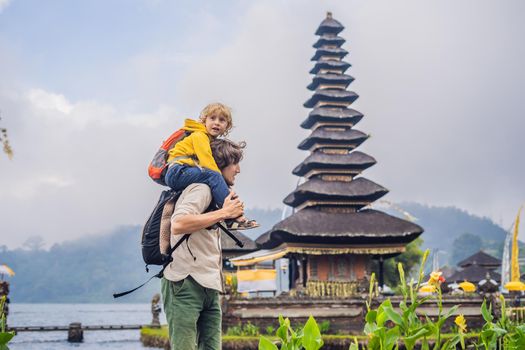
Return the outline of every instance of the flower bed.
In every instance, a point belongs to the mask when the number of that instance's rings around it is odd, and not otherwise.
[[[354,343],[354,338],[356,338],[361,346],[366,346],[367,341],[367,337],[362,335],[356,337],[352,335],[322,335],[323,345],[322,350],[348,350],[349,346]],[[169,350],[169,342],[167,329],[165,326],[161,329],[155,328],[143,328],[141,331],[141,341],[144,346]],[[223,350],[257,350],[260,336],[229,336],[225,335],[223,338]],[[478,333],[470,333],[465,335],[466,344],[470,344],[475,342],[479,335]],[[447,339],[453,336],[453,334],[444,334],[443,338]],[[277,342],[278,337],[269,337],[270,341]]]
[[[407,283],[402,264],[398,266],[402,299],[395,308],[391,299],[377,300],[377,287],[372,273],[366,308],[365,322],[363,331],[364,335],[359,336],[345,335],[323,336],[314,318],[310,316],[302,329],[294,329],[289,318],[279,317],[279,328],[267,326],[267,333],[275,332],[275,336],[258,336],[259,328],[249,323],[237,326],[235,330],[239,335],[223,335],[223,349],[294,350],[340,349],[359,350],[397,350],[401,349],[450,350],[470,348],[493,350],[499,349],[508,350],[525,349],[525,324],[508,318],[504,297],[500,296],[501,309],[497,319],[492,311],[492,306],[484,300],[481,306],[481,312],[484,323],[479,333],[466,333],[469,326],[464,315],[458,312],[459,304],[449,308],[443,307],[441,284],[444,280],[439,272],[433,272],[424,288],[420,288],[423,280],[423,268],[429,253],[428,249],[424,254],[417,281]],[[164,347],[168,348],[167,330],[165,328],[151,332],[145,329],[142,333],[144,337],[157,339]],[[421,311],[428,303],[437,304],[437,313],[430,315]],[[444,334],[447,320],[452,321],[452,333]],[[426,295],[419,294],[424,289]],[[156,342],[151,342],[151,347]]]

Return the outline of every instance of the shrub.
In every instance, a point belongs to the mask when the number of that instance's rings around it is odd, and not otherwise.
[[[271,335],[275,332],[275,328],[274,327],[270,325],[271,326],[267,326],[266,329],[266,333],[267,335]]]
[[[323,320],[319,325],[319,327],[321,334],[327,334],[329,332],[330,328],[330,321],[328,320]]]
[[[299,331],[294,331],[291,326],[289,319],[279,315],[279,321],[280,325],[276,332],[276,336],[280,339],[281,350],[318,350],[323,346],[324,342],[323,342],[319,328],[314,318],[310,316],[303,328]],[[278,350],[279,348],[272,341],[261,335],[259,342],[259,350]]]
[[[226,335],[231,336],[259,336],[260,334],[259,327],[254,325],[250,322],[245,323],[247,324],[230,327],[226,330]]]
[[[500,348],[512,350],[525,349],[525,324],[518,324],[507,317],[506,305],[503,296],[500,296],[501,306],[501,317],[497,322],[493,322],[492,309],[491,305],[487,308],[485,301],[483,303],[481,309],[485,323],[479,335],[479,342],[477,345],[477,349],[494,350]]]
[[[413,350],[417,342],[421,342],[421,349],[430,349],[429,338],[435,342],[433,349],[454,350],[459,343],[464,350],[464,334],[466,330],[466,325],[462,316],[456,318],[457,332],[454,336],[446,340],[442,339],[442,329],[446,320],[452,316],[457,310],[459,306],[453,306],[447,313],[443,311],[442,303],[441,284],[444,280],[439,272],[433,272],[428,282],[434,293],[430,296],[421,297],[417,294],[424,278],[423,269],[429,253],[428,249],[424,254],[419,271],[418,281],[407,284],[402,263],[398,264],[401,291],[403,298],[399,305],[400,313],[393,308],[390,299],[386,299],[376,309],[372,308],[372,298],[374,294],[375,277],[372,273],[370,284],[369,296],[366,302],[367,310],[364,332],[368,338],[366,349],[371,350],[388,350],[397,349],[401,342],[407,350]],[[426,315],[424,319],[417,316],[417,308],[424,303],[434,298],[438,306],[437,320],[433,321]],[[350,346],[350,350],[359,350],[360,346],[356,341]],[[390,321],[393,327],[386,327]]]

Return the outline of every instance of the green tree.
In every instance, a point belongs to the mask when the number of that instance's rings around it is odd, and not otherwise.
[[[452,248],[452,262],[455,264],[481,250],[483,244],[483,240],[477,235],[469,233],[464,233],[453,241]]]
[[[399,283],[397,268],[398,263],[402,263],[405,271],[409,275],[414,267],[420,264],[423,253],[421,246],[423,242],[422,238],[418,238],[406,246],[406,251],[403,253],[391,259],[387,259],[384,263],[384,283],[391,287],[396,287]]]

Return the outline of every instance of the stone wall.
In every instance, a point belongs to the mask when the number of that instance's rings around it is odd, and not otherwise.
[[[277,327],[279,314],[290,318],[293,325],[304,324],[310,315],[314,316],[318,324],[327,319],[330,323],[330,329],[329,333],[362,334],[366,312],[365,299],[360,297],[340,299],[316,298],[306,298],[276,297],[277,298],[223,299],[223,332],[230,327],[249,322],[258,326],[263,330],[268,326]],[[457,314],[464,314],[470,329],[481,328],[483,321],[480,309],[483,301],[482,297],[476,295],[471,297],[444,297],[443,306],[445,312],[453,306],[460,305]],[[420,307],[418,311],[431,317],[437,315],[438,309],[435,302],[428,302]],[[394,307],[397,307],[402,299],[398,297],[391,297]],[[378,298],[375,303],[379,303],[384,299]],[[453,317],[448,321],[453,322]]]

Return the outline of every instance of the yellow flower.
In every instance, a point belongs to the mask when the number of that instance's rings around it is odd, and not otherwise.
[[[419,290],[419,293],[435,293],[436,291],[436,287],[432,285],[428,284],[427,285],[423,285]]]
[[[234,278],[230,275],[226,275],[226,284],[228,285],[232,285],[233,279]]]
[[[466,321],[463,314],[459,314],[455,319],[455,323],[460,331],[461,332],[465,333],[467,330],[467,326]]]
[[[435,272],[432,272],[428,281],[429,284],[434,286],[438,286],[441,283],[445,281],[445,280],[442,276],[442,272],[438,271],[433,271]]]

